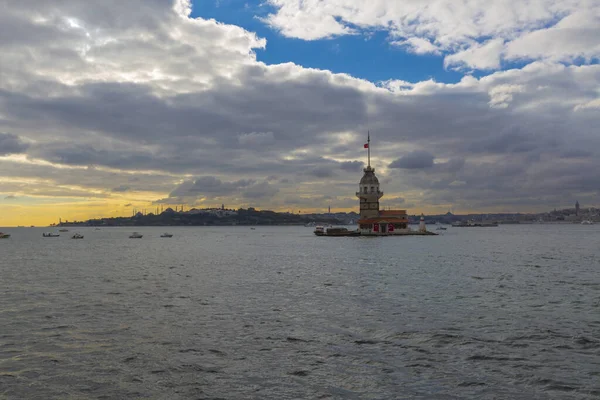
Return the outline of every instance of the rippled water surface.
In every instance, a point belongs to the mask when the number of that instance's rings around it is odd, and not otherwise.
[[[318,238],[306,227],[257,227],[169,228],[174,238],[159,238],[165,228],[134,228],[144,234],[143,239],[127,239],[133,228],[74,229],[58,238],[41,238],[42,230],[32,228],[6,229],[13,237],[0,241],[0,399],[523,399],[591,399],[600,397],[600,225],[532,225],[489,228],[450,228],[438,237]],[[85,240],[68,239],[75,230],[85,234]]]

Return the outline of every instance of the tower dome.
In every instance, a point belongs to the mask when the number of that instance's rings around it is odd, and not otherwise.
[[[368,167],[364,169],[364,174],[360,181],[360,185],[379,185],[379,181],[374,172],[374,168]]]

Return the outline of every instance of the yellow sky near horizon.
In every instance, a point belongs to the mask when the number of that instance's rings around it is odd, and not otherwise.
[[[0,210],[0,226],[10,227],[13,226],[47,226],[53,223],[58,223],[59,219],[63,221],[84,220],[100,217],[113,217],[130,215],[132,207],[125,207],[122,201],[111,201],[103,200],[101,201],[79,202],[68,203],[44,204],[3,204]]]

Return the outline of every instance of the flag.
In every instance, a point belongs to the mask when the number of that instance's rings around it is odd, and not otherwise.
[[[367,143],[365,143],[364,146],[364,148],[369,148],[369,144]]]

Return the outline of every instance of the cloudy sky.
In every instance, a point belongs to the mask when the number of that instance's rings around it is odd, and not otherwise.
[[[366,157],[363,145],[367,131],[371,131],[373,163],[383,185],[385,206],[408,208],[409,212],[541,211],[580,202],[583,207],[600,203],[600,0],[247,0],[88,0],[0,0],[0,225],[44,224],[64,219],[128,215],[133,207],[150,211],[161,205],[253,207],[285,211],[356,210],[355,192]]]

